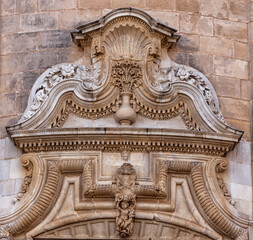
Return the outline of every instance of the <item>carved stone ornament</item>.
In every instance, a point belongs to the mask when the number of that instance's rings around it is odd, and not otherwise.
[[[80,47],[85,50],[82,58],[73,63],[63,63],[46,70],[36,81],[29,96],[27,108],[18,123],[7,128],[10,137],[23,152],[20,163],[28,170],[21,189],[12,202],[16,203],[10,213],[0,213],[0,239],[113,239],[126,238],[142,240],[147,239],[201,239],[205,240],[240,239],[248,239],[248,230],[253,221],[243,215],[237,210],[221,173],[226,170],[229,163],[225,157],[239,141],[243,132],[227,125],[219,109],[218,98],[210,81],[200,72],[193,68],[173,62],[167,55],[168,50],[175,45],[180,36],[176,34],[176,30],[166,26],[139,9],[131,8],[119,8],[92,22],[79,27],[72,34],[73,41]]]

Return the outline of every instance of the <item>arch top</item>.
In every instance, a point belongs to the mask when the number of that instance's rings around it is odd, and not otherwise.
[[[102,16],[96,20],[83,25],[78,27],[77,28],[78,31],[83,34],[93,32],[91,31],[99,30],[104,27],[110,22],[117,18],[122,17],[133,17],[141,20],[147,24],[153,31],[156,31],[167,36],[174,36],[179,39],[180,35],[174,34],[178,31],[177,30],[166,25],[161,22],[144,11],[136,8],[130,7],[124,7],[126,8],[121,8],[115,9],[108,13]]]

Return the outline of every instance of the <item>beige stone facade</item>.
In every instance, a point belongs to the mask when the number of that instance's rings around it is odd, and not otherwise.
[[[61,238],[108,239],[112,238],[157,239],[250,239],[252,216],[252,57],[253,27],[252,23],[253,1],[243,0],[162,0],[158,2],[151,0],[53,0],[5,0],[1,3],[0,138],[0,224],[2,237],[50,239]],[[96,70],[96,63],[103,64],[100,68],[98,85],[90,87],[87,80],[73,96],[68,96],[55,84],[49,91],[48,99],[36,102],[43,78],[49,81],[60,72],[66,79],[74,77],[65,87],[69,92],[79,79],[75,74],[87,71],[82,66],[91,66]],[[118,21],[116,38],[112,40],[116,33],[110,28],[111,20],[105,18],[105,24],[93,29],[88,23],[121,7],[131,7],[143,10],[145,14],[127,9],[112,16]],[[37,221],[20,220],[18,211],[30,215],[29,211],[36,212],[44,191],[52,191],[59,194],[48,198],[50,203],[37,217],[41,221],[28,228]],[[137,34],[143,34],[143,41],[132,47],[141,51],[119,52],[121,42],[124,47],[132,44],[119,40],[125,33],[138,43]],[[137,89],[129,89],[120,79],[122,69],[126,72],[129,65],[134,71],[134,85]],[[101,82],[106,84],[111,83],[101,91],[103,97],[92,98],[92,107],[86,109],[88,96],[86,91],[99,91]],[[87,130],[68,132],[70,128],[80,129],[84,128],[99,129],[99,136]],[[90,179],[93,185],[80,185],[79,178]],[[150,21],[145,12],[170,28],[162,27],[154,20]],[[127,199],[128,208],[121,207],[122,195]],[[61,129],[68,138],[62,139],[57,129]],[[130,130],[121,130],[120,124],[130,126]],[[52,73],[47,69],[55,65],[58,70]],[[167,76],[172,76],[175,82],[168,84]],[[66,114],[66,106],[77,114]],[[201,81],[207,86],[204,90],[198,86]],[[102,108],[109,111],[99,118]],[[55,145],[72,145],[67,148],[60,148]],[[93,116],[87,114],[88,109],[95,112]],[[168,55],[173,62],[164,57],[168,49]],[[65,106],[60,97],[68,99]],[[158,92],[162,101],[157,105]],[[143,128],[153,130],[148,135]],[[126,64],[122,59],[133,59]],[[188,81],[186,85],[180,84],[184,79]],[[8,130],[8,135],[4,127],[14,126]],[[207,100],[210,92],[213,100]],[[32,135],[31,129],[39,130]],[[127,184],[122,180],[127,175]],[[69,159],[73,160],[73,165],[68,163]],[[79,26],[79,31],[71,34]],[[127,186],[127,194],[122,190]],[[157,85],[156,79],[162,79]],[[172,96],[180,96],[174,100]]]

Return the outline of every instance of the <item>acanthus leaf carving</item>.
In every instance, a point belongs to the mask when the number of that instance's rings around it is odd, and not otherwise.
[[[26,120],[30,118],[39,110],[43,103],[47,100],[50,93],[53,88],[57,85],[63,82],[70,80],[78,80],[83,88],[89,91],[98,89],[104,81],[106,76],[104,66],[102,62],[102,57],[95,57],[92,65],[88,65],[66,64],[62,64],[61,66],[57,66],[50,69],[48,71],[42,82],[35,91],[35,93],[32,100],[32,104],[29,109],[28,108],[23,118]]]
[[[119,87],[122,92],[132,92],[134,88],[139,87],[142,83],[141,84],[142,72],[142,68],[140,64],[138,62],[130,60],[125,60],[121,61],[117,61],[116,63],[113,63],[111,75],[113,79],[112,83],[114,86]]]
[[[147,70],[149,74],[149,81],[152,87],[159,92],[168,92],[171,88],[173,83],[178,82],[184,82],[189,84],[195,87],[200,91],[209,107],[219,120],[225,123],[225,120],[220,112],[216,102],[215,102],[212,90],[209,87],[207,83],[207,79],[201,74],[198,71],[186,66],[181,65],[174,63],[169,67],[164,68],[160,67],[162,61],[158,58],[151,58],[148,62],[147,66]]]
[[[28,157],[24,156],[22,158],[22,166],[26,168],[27,170],[26,175],[24,179],[24,183],[22,184],[21,189],[18,194],[14,197],[13,201],[14,205],[17,201],[20,201],[23,196],[28,190],[30,184],[32,180],[33,172],[33,167],[32,160],[31,162],[29,155]]]
[[[226,185],[221,175],[219,174],[225,171],[228,165],[228,162],[222,159],[223,160],[218,161],[218,162],[215,168],[216,176],[218,184],[223,193],[223,194],[226,199],[232,206],[236,207],[236,202],[232,199],[231,194],[230,194]]]

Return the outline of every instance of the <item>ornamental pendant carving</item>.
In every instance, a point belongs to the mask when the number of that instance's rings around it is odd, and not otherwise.
[[[115,200],[117,211],[116,224],[117,228],[117,232],[120,237],[124,238],[128,237],[132,234],[133,230],[133,222],[136,203],[135,185],[135,181],[137,177],[134,169],[132,165],[128,163],[124,163],[116,172],[116,187]]]

